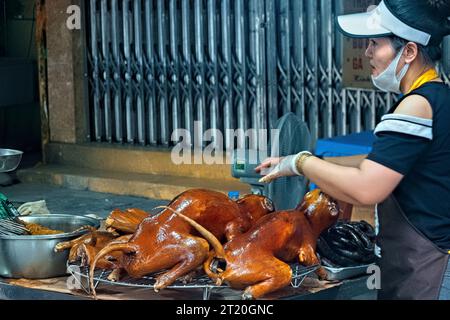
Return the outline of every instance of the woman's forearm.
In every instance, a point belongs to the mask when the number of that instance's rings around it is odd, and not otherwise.
[[[311,157],[306,160],[303,165],[303,171],[306,177],[310,179],[314,183],[324,192],[336,199],[355,205],[361,205],[360,192],[363,187],[361,183],[362,181],[361,170],[357,168],[345,167],[330,163],[315,157]]]

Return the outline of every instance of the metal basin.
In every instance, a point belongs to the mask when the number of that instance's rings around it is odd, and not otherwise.
[[[9,149],[0,149],[0,172],[7,172],[16,170],[19,165],[22,158],[23,152],[21,151]]]
[[[53,214],[44,216],[30,216],[21,218],[24,222],[36,223],[51,229],[65,231],[66,233],[55,235],[31,236],[0,236],[0,276],[10,278],[42,279],[62,276],[66,274],[66,264],[69,254],[68,250],[58,253],[54,252],[54,248],[57,243],[74,239],[87,232],[86,230],[74,232],[73,231],[83,226],[89,225],[98,228],[100,225],[100,221],[96,219],[82,216],[62,215]]]

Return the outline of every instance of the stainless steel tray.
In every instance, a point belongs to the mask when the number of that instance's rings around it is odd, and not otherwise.
[[[348,279],[366,274],[367,274],[368,267],[372,265],[373,264],[367,264],[369,265],[364,265],[352,267],[333,268],[323,266],[327,273],[327,280],[343,280]]]

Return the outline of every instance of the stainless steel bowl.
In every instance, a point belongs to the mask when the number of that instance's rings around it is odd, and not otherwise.
[[[7,149],[0,149],[0,172],[5,172],[14,171],[19,165],[22,158],[23,153],[22,151]]]
[[[66,263],[69,254],[68,250],[56,253],[54,250],[55,245],[61,242],[74,239],[87,232],[86,230],[74,232],[73,231],[83,226],[89,225],[98,228],[100,225],[100,221],[96,219],[83,216],[61,215],[54,214],[49,215],[21,217],[22,220],[29,223],[36,223],[49,228],[66,232],[62,234],[37,236],[0,236],[0,276],[8,278],[16,278],[41,279],[62,276],[66,274]]]

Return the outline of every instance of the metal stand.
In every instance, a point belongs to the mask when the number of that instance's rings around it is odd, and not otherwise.
[[[291,265],[291,267],[293,271],[293,275],[291,283],[291,286],[295,288],[299,288],[306,278],[309,275],[317,270],[320,266],[316,265],[308,267],[304,267],[298,264],[294,264],[296,265]]]
[[[100,283],[107,285],[154,289],[154,285],[157,277],[161,272],[137,279],[126,276],[119,281],[115,282],[108,279],[108,277],[113,270],[96,270],[94,273],[94,287],[97,288]],[[218,286],[210,279],[205,275],[196,278],[192,281],[188,283],[177,281],[173,284],[167,287],[169,289],[202,289],[202,294],[203,300],[210,300],[211,294],[214,289],[222,288],[225,286]],[[82,279],[89,281],[89,267],[82,267],[76,264],[67,264],[67,270],[84,291],[86,294],[90,295],[91,291],[88,285],[84,285]],[[293,273],[291,284],[295,288],[299,288],[307,276],[316,271],[319,266],[318,265],[307,267],[300,266],[299,264],[293,264],[291,266]]]

